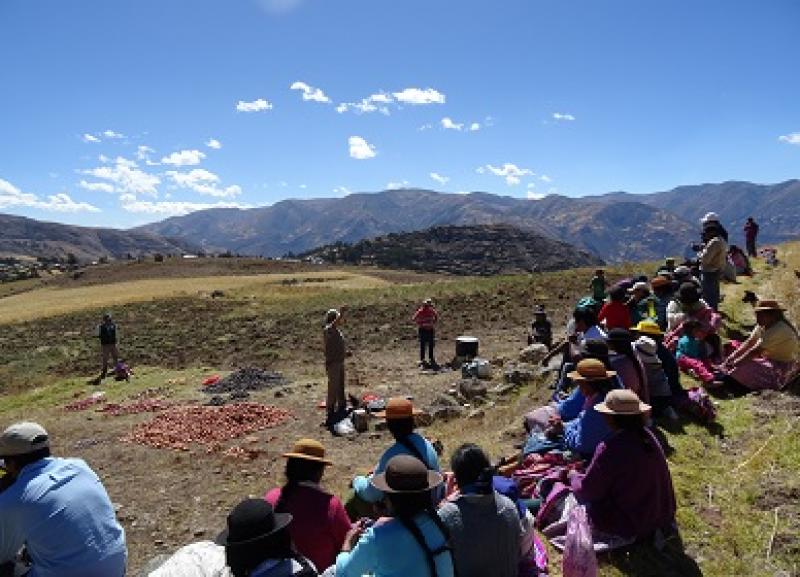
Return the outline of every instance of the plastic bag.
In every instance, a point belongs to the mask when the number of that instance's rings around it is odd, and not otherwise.
[[[597,577],[597,561],[594,549],[591,530],[584,505],[580,505],[573,508],[569,517],[563,557],[562,571],[563,577]]]

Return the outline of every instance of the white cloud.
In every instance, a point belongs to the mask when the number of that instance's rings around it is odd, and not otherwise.
[[[348,188],[344,186],[337,186],[331,191],[333,192],[340,195],[345,196],[352,194],[352,191]]]
[[[200,203],[176,201],[145,201],[139,200],[134,194],[124,194],[120,196],[120,204],[123,209],[129,212],[136,213],[152,214],[163,216],[175,216],[184,215],[195,211],[213,208],[249,208],[249,206],[238,203],[220,201],[216,203]]]
[[[400,181],[391,181],[386,184],[386,190],[397,190],[409,187],[410,182],[406,180]]]
[[[189,166],[198,165],[206,156],[204,152],[194,149],[174,152],[168,156],[163,157],[160,161],[164,164],[179,166]]]
[[[138,145],[136,155],[137,160],[144,161],[147,165],[152,166],[159,165],[160,163],[152,160],[151,155],[155,153],[154,149],[146,145]]]
[[[796,132],[788,134],[779,136],[779,141],[784,142],[789,144],[800,145],[800,132]]]
[[[399,102],[407,104],[416,105],[444,104],[446,100],[445,95],[432,88],[421,89],[419,88],[407,88],[402,91],[393,93],[394,98]]]
[[[433,128],[433,125],[429,123],[422,125],[416,129],[421,132],[425,131],[430,130]]]
[[[273,109],[273,104],[262,98],[258,99],[253,101],[244,101],[240,100],[236,105],[236,111],[243,112],[249,113]]]
[[[351,158],[362,160],[372,158],[376,156],[375,147],[367,142],[365,139],[359,136],[352,136],[348,138],[349,148],[349,153]]]
[[[205,144],[207,147],[213,149],[218,150],[222,148],[222,144],[217,140],[213,138],[210,138]]]
[[[563,113],[555,112],[551,115],[553,119],[559,121],[575,121],[576,119],[574,115],[567,113]]]
[[[552,182],[552,178],[545,174],[543,174],[539,176],[540,180],[547,183],[551,183]]]
[[[469,127],[469,131],[474,132],[481,130],[481,124],[477,122],[472,122]]]
[[[444,129],[460,131],[464,129],[464,123],[458,123],[454,122],[451,118],[447,117],[443,117],[440,122],[441,125]]]
[[[89,143],[97,143],[101,142],[101,140],[95,136],[89,133],[84,133],[81,138],[84,142]]]
[[[336,112],[340,114],[347,112],[349,108],[350,104],[351,103],[341,103],[336,106]]]
[[[525,176],[533,176],[534,172],[527,168],[521,168],[511,163],[505,163],[502,167],[497,167],[489,164],[479,167],[476,171],[480,174],[490,173],[496,176],[504,177],[508,186],[517,185],[521,182],[521,178]]]
[[[439,174],[435,172],[431,172],[429,175],[431,179],[435,181],[441,185],[445,185],[448,181],[449,183],[450,178]]]
[[[166,175],[177,185],[183,188],[192,190],[200,194],[222,198],[231,198],[241,194],[241,188],[237,185],[232,185],[225,187],[219,187],[220,178],[215,174],[205,169],[197,168],[187,172],[167,171]]]
[[[331,101],[329,97],[319,88],[313,87],[304,82],[296,81],[290,86],[290,90],[298,90],[302,92],[302,97],[304,101],[312,101],[322,103],[330,103]]]
[[[145,194],[154,197],[158,196],[158,186],[161,181],[158,176],[142,171],[134,162],[118,156],[114,161],[112,166],[102,166],[86,170],[80,172],[98,179],[110,182],[114,187],[114,192],[136,194]],[[103,163],[110,161],[104,156],[105,160],[101,159]]]
[[[337,105],[336,111],[341,114],[352,110],[359,114],[365,114],[375,112],[379,112],[385,115],[389,115],[390,111],[388,105],[394,102],[391,95],[382,92],[373,94],[365,98],[358,102],[343,102]]]
[[[87,182],[86,180],[82,180],[78,183],[80,187],[90,191],[97,191],[111,193],[115,192],[114,186],[108,183],[102,182]]]
[[[125,135],[114,131],[112,130],[105,130],[102,134],[105,138],[110,139],[124,139]]]
[[[23,207],[49,211],[64,212],[99,212],[100,209],[86,202],[76,202],[67,193],[58,193],[53,195],[49,195],[46,200],[42,200],[35,194],[23,192],[9,182],[0,178],[0,209],[12,207]]]
[[[537,192],[533,190],[528,190],[527,193],[527,198],[531,200],[540,200],[546,197],[547,196],[546,194]]]

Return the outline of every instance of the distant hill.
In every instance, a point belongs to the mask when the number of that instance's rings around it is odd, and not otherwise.
[[[668,191],[646,194],[613,193],[595,198],[614,203],[624,200],[640,202],[671,212],[696,226],[702,216],[711,211],[718,213],[731,236],[731,242],[744,243],[742,228],[748,216],[753,216],[760,225],[760,234],[762,242],[780,242],[800,237],[800,180],[795,179],[776,184],[766,185],[740,181],[731,181],[715,184],[681,186]]]
[[[96,260],[102,257],[125,258],[129,253],[134,256],[157,253],[165,254],[186,252],[189,248],[186,242],[169,240],[156,234],[144,231],[126,231],[113,229],[81,227],[41,221],[23,217],[0,214],[0,256],[53,257],[66,258],[70,252],[82,261]]]
[[[409,233],[395,233],[351,244],[341,243],[326,246],[304,253],[302,257],[317,258],[330,263],[363,264],[374,264],[384,268],[397,268],[431,272],[465,275],[488,275],[557,270],[604,264],[598,257],[568,244],[534,232],[522,230],[508,225],[474,225],[437,227]]]
[[[417,189],[403,189],[371,193],[359,193],[340,198],[281,201],[272,206],[250,209],[212,209],[172,218],[136,229],[187,241],[210,250],[229,250],[242,254],[278,256],[288,253],[300,253],[334,242],[352,242],[399,232],[407,232],[449,225],[506,224],[552,237],[590,251],[607,261],[619,261],[661,258],[669,254],[682,254],[684,246],[695,237],[695,226],[668,212],[631,200],[612,202],[604,198],[587,199],[550,196],[542,200],[521,199],[478,192],[467,194],[447,194]]]

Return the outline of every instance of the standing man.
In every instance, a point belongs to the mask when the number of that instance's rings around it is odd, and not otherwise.
[[[83,460],[51,458],[48,432],[37,423],[23,422],[10,426],[0,436],[0,456],[4,461],[9,480],[3,483],[7,488],[0,493],[0,567],[13,561],[24,545],[31,562],[28,577],[124,577],[127,557],[124,531],[116,519],[114,508],[99,478]]]
[[[326,426],[331,428],[344,417],[347,408],[345,394],[345,367],[346,347],[344,338],[339,326],[343,321],[342,313],[335,309],[330,309],[325,315],[324,339],[325,363],[328,381],[326,406],[327,412]]]
[[[743,229],[745,236],[747,253],[749,257],[757,257],[757,252],[756,243],[759,230],[759,225],[755,222],[752,216],[747,219]]]
[[[426,367],[425,352],[427,346],[429,361],[428,366],[435,368],[438,366],[435,360],[434,352],[435,342],[435,326],[438,321],[438,313],[432,304],[432,299],[428,298],[423,303],[417,310],[413,316],[412,320],[417,324],[420,348],[420,367]]]
[[[117,329],[116,325],[113,321],[110,313],[106,312],[103,316],[101,324],[98,327],[98,337],[100,342],[102,358],[102,368],[100,376],[97,380],[98,385],[107,375],[109,358],[113,358],[114,366],[116,366],[119,357],[117,347]]]
[[[718,310],[720,299],[720,277],[727,263],[728,246],[721,234],[719,227],[713,224],[704,226],[703,233],[703,244],[699,248],[698,259],[700,263],[701,282],[703,299],[714,311]]]

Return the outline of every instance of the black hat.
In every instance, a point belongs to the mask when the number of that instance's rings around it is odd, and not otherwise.
[[[700,293],[696,285],[691,282],[685,282],[679,287],[678,294],[680,302],[687,304],[692,304],[698,302],[700,299]]]
[[[632,334],[628,330],[620,328],[614,328],[609,331],[607,335],[607,342],[632,342],[633,338]]]
[[[227,529],[221,532],[216,540],[217,545],[228,546],[251,545],[276,533],[290,524],[292,520],[292,515],[284,513],[275,513],[271,504],[263,499],[246,499],[237,505],[230,513],[227,518]]]

